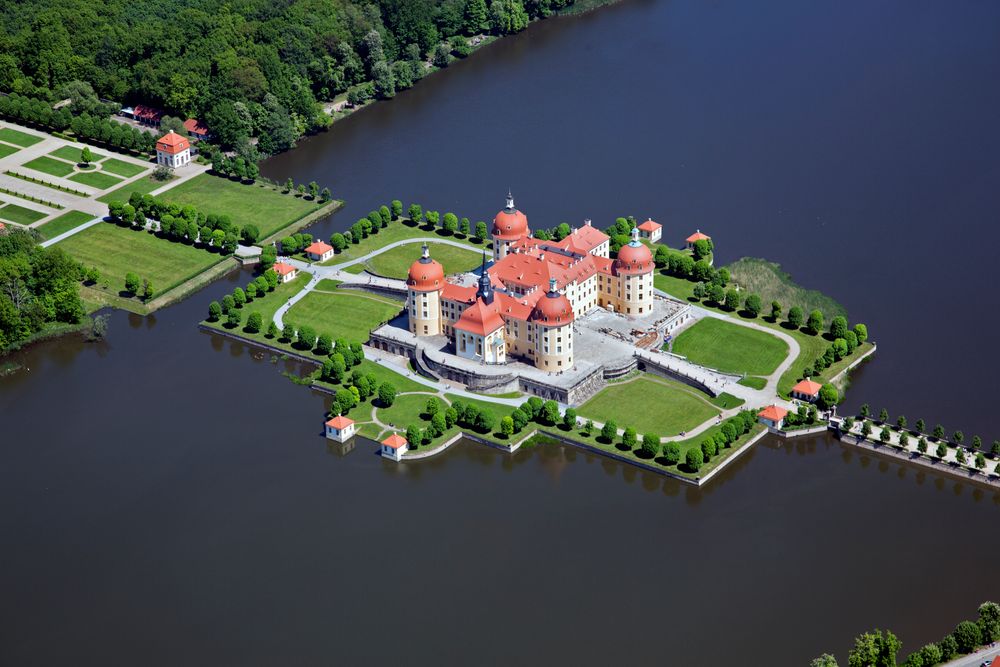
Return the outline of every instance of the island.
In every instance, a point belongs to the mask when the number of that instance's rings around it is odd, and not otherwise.
[[[253,282],[210,304],[203,329],[311,363],[315,370],[297,381],[331,395],[323,433],[342,448],[359,436],[378,444],[377,451],[389,460],[404,462],[435,456],[463,437],[510,452],[553,439],[695,484],[704,484],[768,432],[791,437],[839,427],[836,415],[848,372],[876,351],[864,324],[849,325],[844,315],[833,315],[827,328],[823,310],[790,305],[782,320],[783,305],[774,300],[764,315],[761,295],[734,282],[729,270],[714,268],[714,240],[700,229],[685,235],[676,249],[663,244],[664,226],[651,219],[620,218],[602,231],[590,220],[534,230],[510,193],[490,224],[432,210],[394,200],[323,242],[305,233],[280,239],[274,261],[262,263]],[[753,268],[782,278],[772,264]]]

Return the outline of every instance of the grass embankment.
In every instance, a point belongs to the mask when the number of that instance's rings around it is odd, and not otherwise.
[[[28,147],[43,141],[42,138],[7,127],[2,127],[0,130],[0,141],[15,145],[21,147]]]
[[[701,302],[694,298],[693,293],[695,282],[673,276],[665,275],[658,270],[654,275],[654,283],[655,287],[679,299],[736,319],[754,322],[761,325],[791,335],[800,345],[800,354],[780,378],[778,384],[778,392],[787,398],[792,386],[802,377],[804,369],[812,366],[817,358],[822,356],[831,343],[823,334],[811,334],[802,329],[795,329],[783,322],[774,322],[768,317],[751,318],[745,311],[728,312],[707,299]],[[814,377],[818,381],[822,382],[831,377],[871,348],[871,343],[858,346],[854,353]],[[783,302],[783,308],[786,312],[790,305]],[[765,309],[769,309],[769,302],[764,302]]]
[[[413,262],[421,256],[421,243],[414,242],[390,249],[371,258],[364,263],[371,273],[388,278],[405,279]],[[469,272],[480,266],[482,261],[482,254],[472,250],[439,243],[430,243],[429,248],[430,256],[442,265],[446,275]]]
[[[46,156],[40,156],[23,164],[22,167],[57,177],[65,177],[73,173],[74,169],[73,164]]]
[[[614,420],[620,428],[633,427],[641,434],[649,432],[661,436],[673,436],[693,428],[719,414],[719,409],[711,402],[710,397],[684,384],[670,380],[644,375],[630,381],[608,386],[578,408],[578,417],[603,422]],[[735,407],[737,399],[731,397],[734,403],[731,407]]]
[[[817,309],[824,313],[825,322],[829,322],[836,316],[847,316],[847,310],[834,299],[816,290],[807,289],[795,283],[787,273],[781,270],[780,265],[763,259],[744,257],[728,266],[731,278],[746,294],[753,293],[759,294],[766,310],[772,301],[779,301],[786,309],[797,304],[807,314],[813,310]]]
[[[149,232],[120,227],[110,223],[101,223],[60,241],[58,245],[86,267],[97,267],[102,277],[97,285],[85,289],[87,298],[121,308],[125,300],[140,306],[141,302],[124,291],[125,273],[132,272],[152,282],[156,294],[164,293],[224,260],[224,256],[190,245],[158,238]],[[138,312],[145,312],[144,306]]]
[[[14,204],[7,204],[0,206],[0,220],[25,225],[29,225],[45,217],[48,214]]]
[[[203,173],[163,192],[159,196],[165,201],[182,205],[192,205],[202,212],[230,216],[235,223],[240,225],[253,224],[257,226],[263,239],[290,225],[304,216],[328,205],[293,194],[282,194],[278,188],[265,183],[243,184],[224,177]],[[122,200],[128,200],[127,194]]]
[[[71,210],[47,222],[36,228],[42,235],[45,239],[50,239],[77,227],[82,224],[91,220],[95,217],[88,213],[79,211]]]
[[[479,243],[472,237],[467,237],[457,234],[453,235],[442,230],[426,224],[422,225],[416,225],[406,217],[390,222],[388,226],[354,244],[350,244],[343,252],[337,254],[332,258],[320,264],[325,265],[334,265],[362,257],[395,242],[422,237],[435,237],[444,238],[466,244],[472,250],[481,253],[483,249],[489,250],[492,246],[491,242]],[[415,257],[410,255],[410,264]]]
[[[789,354],[788,345],[782,340],[767,333],[714,318],[709,317],[700,320],[683,331],[673,342],[672,351],[687,358],[694,363],[728,373],[755,375],[770,375]]]
[[[287,324],[292,324],[297,327],[304,325],[312,326],[318,333],[329,333],[335,337],[342,336],[351,341],[364,342],[368,340],[370,331],[393,318],[403,309],[403,302],[389,298],[355,290],[338,290],[334,292],[311,292],[290,308],[282,320]]]

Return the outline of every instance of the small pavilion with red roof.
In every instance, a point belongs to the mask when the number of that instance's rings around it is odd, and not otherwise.
[[[700,240],[711,240],[710,236],[700,232],[699,228],[695,233],[686,238],[686,247],[689,249],[693,249],[695,243]]]
[[[342,443],[354,436],[356,431],[356,426],[354,420],[341,415],[337,415],[325,423],[325,434],[327,438]]]
[[[380,452],[382,456],[399,462],[408,450],[408,441],[404,438],[395,432],[382,441]]]
[[[662,233],[662,225],[650,219],[638,225],[640,237],[654,243],[660,240]]]
[[[766,426],[770,429],[779,430],[782,428],[784,418],[788,415],[788,410],[779,406],[773,404],[766,407],[758,413],[758,421]]]
[[[791,397],[810,402],[815,402],[818,398],[822,386],[819,382],[812,381],[809,377],[797,383],[791,391]]]
[[[172,130],[157,140],[156,145],[157,163],[162,166],[173,168],[181,167],[191,162],[190,141]]]
[[[280,283],[287,283],[294,279],[297,275],[298,270],[294,266],[281,262],[279,262],[274,264],[272,268],[277,273]]]
[[[304,253],[313,261],[325,261],[334,256],[334,248],[325,242],[319,241],[315,241],[304,249]]]

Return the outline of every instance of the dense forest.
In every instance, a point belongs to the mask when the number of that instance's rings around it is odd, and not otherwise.
[[[55,322],[74,324],[79,322],[85,314],[79,295],[79,282],[82,273],[79,264],[59,248],[41,248],[30,232],[8,228],[0,231],[0,351],[4,351],[45,328],[47,324]]]
[[[532,19],[542,18],[570,4],[574,0],[380,0],[368,3],[358,0],[21,0],[0,4],[0,91],[53,101],[68,98],[90,86],[98,97],[120,104],[148,104],[181,118],[196,117],[206,122],[224,147],[236,147],[248,137],[260,137],[259,149],[267,154],[293,146],[295,139],[330,122],[320,103],[348,91],[352,102],[391,97],[430,71],[470,52],[468,36],[522,31]]]

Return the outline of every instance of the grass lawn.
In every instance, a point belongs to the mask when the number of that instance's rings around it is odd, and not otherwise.
[[[24,225],[28,225],[47,216],[47,214],[40,212],[14,204],[8,204],[0,208],[0,219]]]
[[[339,281],[331,279],[321,279],[317,284],[314,290],[323,291],[328,291],[330,292],[337,291],[338,286],[342,283]]]
[[[116,199],[124,202],[128,201],[133,191],[139,192],[142,194],[147,194],[158,188],[168,184],[170,180],[166,181],[155,180],[152,176],[147,176],[103,195],[96,200],[107,204]]]
[[[376,408],[376,417],[385,424],[392,424],[397,430],[405,430],[411,423],[421,428],[427,425],[420,417],[424,410],[427,400],[435,396],[429,388],[427,393],[412,394],[397,396],[392,406],[388,408]],[[446,407],[441,401],[442,407]]]
[[[75,163],[80,162],[83,146],[78,146],[66,145],[48,154],[52,156]],[[103,159],[105,156],[91,148],[92,162]]]
[[[71,210],[45,223],[36,229],[47,239],[51,239],[84,223],[91,220],[95,217],[88,213],[79,211]]]
[[[686,357],[695,363],[725,372],[741,374],[766,375],[772,373],[788,354],[788,345],[775,336],[712,317],[706,317],[680,333],[673,342],[673,352]]]
[[[634,427],[640,435],[650,431],[661,436],[672,436],[691,429],[720,413],[710,402],[708,397],[680,383],[647,376],[641,376],[635,380],[609,386],[578,408],[578,415],[583,418],[603,422],[613,419],[619,428]]]
[[[70,180],[99,189],[106,189],[114,186],[121,182],[121,179],[110,175],[97,172],[82,172],[68,178]]]
[[[399,279],[405,279],[412,264],[421,254],[421,244],[413,243],[392,248],[369,259],[366,263],[371,272],[381,276]],[[471,271],[481,265],[482,259],[481,253],[445,244],[433,243],[429,244],[430,256],[441,263],[446,275]]]
[[[16,147],[5,144],[0,143],[0,158],[3,158],[13,154],[19,151],[20,149]]]
[[[63,161],[54,159],[46,156],[41,156],[22,164],[23,167],[58,177],[65,177],[73,173],[74,169],[73,165]]]
[[[0,129],[0,141],[16,145],[22,147],[29,147],[44,140],[42,138],[19,131],[12,128],[4,127]]]
[[[738,384],[759,390],[765,388],[767,382],[766,378],[751,376],[747,376],[737,381]]]
[[[165,201],[182,205],[190,204],[202,212],[229,216],[240,225],[255,224],[261,232],[261,238],[265,238],[305,215],[325,205],[288,194],[281,194],[279,190],[263,184],[246,185],[232,181],[226,178],[204,173],[162,193],[162,197]]]
[[[135,176],[147,170],[150,167],[138,165],[115,158],[111,158],[100,163],[101,170],[127,178]]]
[[[202,271],[223,260],[223,256],[193,246],[158,238],[147,232],[124,228],[110,223],[103,223],[92,227],[61,241],[58,245],[86,267],[97,267],[102,277],[101,285],[106,282],[105,290],[117,294],[124,289],[124,280],[126,272],[136,272],[141,278],[151,280],[157,293],[162,293]]]
[[[368,340],[370,331],[398,314],[403,308],[402,302],[357,291],[340,290],[335,293],[309,293],[289,310],[283,319],[286,324],[291,323],[297,327],[308,324],[320,334],[327,333],[335,338],[344,337],[351,341],[363,342]]]
[[[394,242],[421,237],[426,238],[448,238],[468,245],[470,249],[480,253],[484,248],[488,250],[492,247],[490,243],[480,244],[475,243],[471,238],[462,238],[447,234],[441,230],[424,226],[411,226],[406,218],[391,222],[387,227],[379,230],[378,234],[373,234],[356,244],[352,244],[329,260],[322,262],[322,265],[333,265],[345,262],[363,256]],[[407,264],[407,269],[415,257],[412,257]]]
[[[366,269],[365,263],[359,263],[349,266],[342,271],[352,274],[359,274],[363,273]]]

